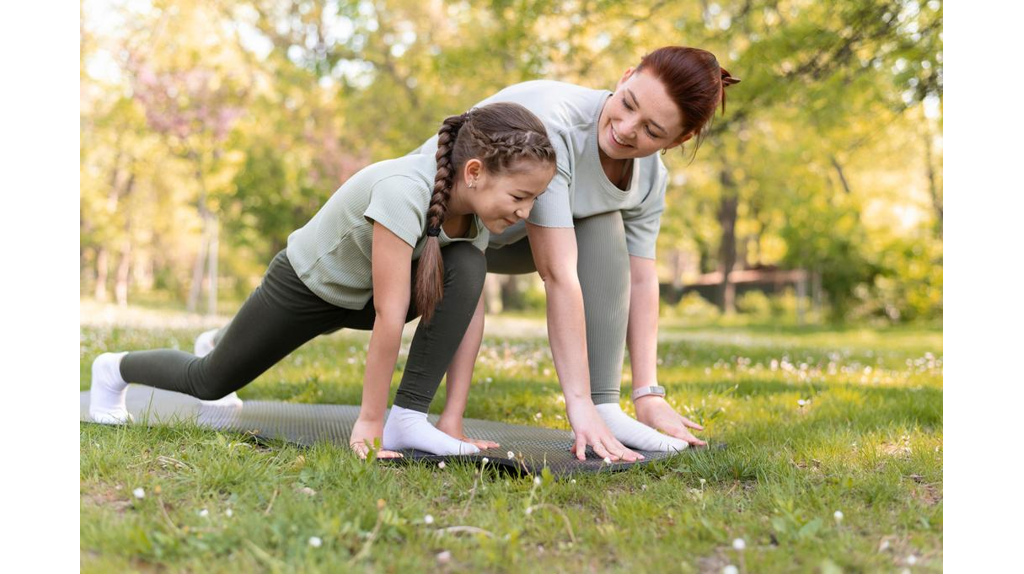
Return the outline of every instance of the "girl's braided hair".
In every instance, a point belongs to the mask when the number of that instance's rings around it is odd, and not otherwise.
[[[437,304],[442,300],[444,270],[438,237],[447,213],[448,203],[456,175],[470,159],[479,159],[490,174],[536,169],[536,162],[554,168],[557,155],[539,118],[521,105],[512,103],[494,103],[474,108],[463,114],[446,118],[439,130],[436,155],[437,169],[434,188],[427,213],[427,241],[419,260],[415,290],[415,303],[424,321],[430,321]]]

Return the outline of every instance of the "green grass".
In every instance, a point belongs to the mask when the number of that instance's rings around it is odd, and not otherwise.
[[[614,475],[580,476],[573,482],[510,477],[464,464],[399,466],[361,462],[345,449],[324,444],[308,449],[188,428],[110,427],[80,425],[82,571],[259,572],[583,571],[718,572],[731,563],[744,572],[901,571],[913,555],[912,571],[942,571],[942,336],[940,330],[788,329],[752,328],[706,329],[666,328],[659,351],[661,380],[676,408],[707,426],[704,438],[729,444],[725,450],[694,452]],[[466,416],[568,429],[546,340],[487,339],[481,354]],[[313,341],[238,393],[243,399],[358,404],[366,335],[343,333]],[[190,349],[195,331],[82,328],[80,389],[88,389],[90,361],[101,351],[163,347]],[[733,539],[744,538],[746,551],[732,549]],[[319,548],[308,544],[313,535],[323,540]],[[141,500],[131,494],[139,486],[146,492]],[[832,515],[837,509],[845,516],[838,524]]]

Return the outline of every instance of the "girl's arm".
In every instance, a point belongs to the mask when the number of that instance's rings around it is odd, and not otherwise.
[[[361,408],[350,442],[351,447],[363,456],[367,451],[366,441],[372,445],[375,439],[382,439],[385,412],[391,383],[401,343],[401,336],[410,304],[412,247],[380,223],[373,223],[372,260],[373,305],[376,315],[367,357]],[[378,453],[379,457],[400,456],[387,450]]]
[[[446,382],[446,404],[437,424],[438,429],[457,439],[468,442],[482,449],[497,448],[500,444],[490,441],[470,439],[464,435],[462,420],[466,406],[475,363],[479,351],[484,329],[484,293],[481,296],[470,324],[448,368]]]

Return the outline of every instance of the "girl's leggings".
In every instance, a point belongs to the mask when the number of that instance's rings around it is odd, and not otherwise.
[[[628,320],[630,289],[630,263],[621,213],[616,211],[574,221],[578,252],[578,271],[585,307],[586,335],[592,395],[595,404],[619,402]],[[522,274],[536,271],[528,238],[499,249],[488,249],[486,256],[488,272],[503,274]]]
[[[326,302],[309,290],[298,278],[283,249],[272,261],[261,283],[247,299],[229,325],[218,334],[216,347],[202,359],[190,353],[170,349],[130,352],[121,360],[121,374],[125,381],[183,393],[205,400],[218,399],[246,385],[300,346],[319,335],[342,329],[372,330],[375,318],[372,298],[362,310],[345,309]],[[399,390],[393,404],[425,413],[467,329],[483,288],[486,266],[483,254],[468,242],[460,242],[441,249],[444,266],[444,293],[429,324],[420,323],[415,333]],[[407,322],[420,315],[411,301]],[[412,275],[414,279],[417,262],[413,262]]]

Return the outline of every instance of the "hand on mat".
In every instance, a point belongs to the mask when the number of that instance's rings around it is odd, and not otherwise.
[[[589,402],[574,406],[567,406],[567,415],[575,436],[575,443],[570,449],[576,456],[578,460],[583,461],[586,457],[586,446],[591,445],[595,453],[602,458],[607,458],[613,461],[634,462],[645,458],[627,448],[618,441],[603,422],[593,403]]]
[[[676,413],[664,398],[659,396],[649,395],[640,398],[634,404],[639,421],[670,436],[675,437],[695,446],[706,446],[706,442],[695,437],[688,429],[705,430],[702,426]]]
[[[361,459],[366,459],[373,444],[375,443],[379,444],[382,440],[383,429],[381,424],[357,420],[353,427],[349,445],[351,449],[359,455]],[[375,456],[380,459],[403,458],[402,454],[397,452],[382,449],[378,449]]]
[[[453,421],[445,420],[443,413],[436,426],[437,429],[458,440],[469,443],[482,450],[500,447],[500,444],[496,442],[478,439],[466,438],[463,428],[461,417]]]

